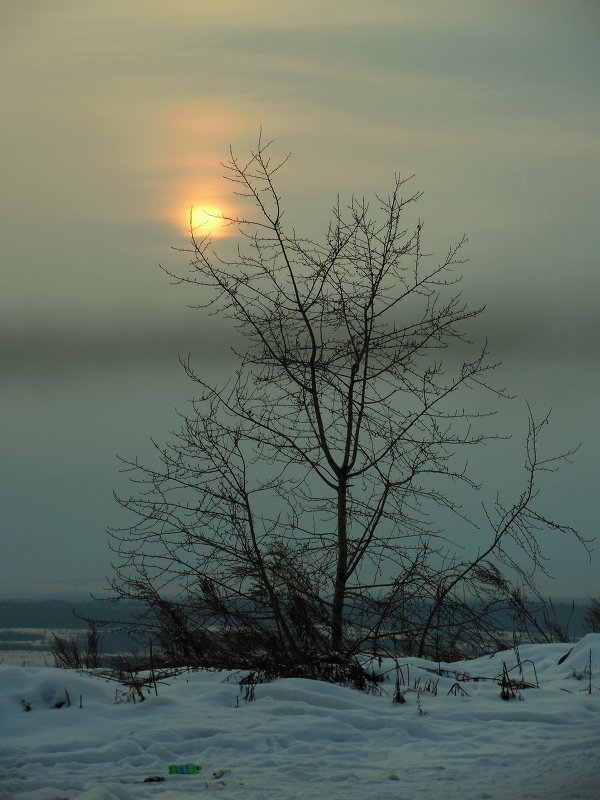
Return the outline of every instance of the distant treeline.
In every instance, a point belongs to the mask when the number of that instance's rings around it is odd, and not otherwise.
[[[139,603],[120,601],[116,603],[100,600],[80,601],[58,600],[49,600],[43,601],[32,600],[28,601],[0,601],[0,628],[46,628],[55,630],[62,629],[88,629],[87,619],[119,619],[125,621],[133,619],[142,607]],[[546,612],[572,639],[586,634],[585,618],[590,602],[582,599],[568,600],[560,599],[549,602],[546,607]],[[511,630],[516,622],[510,614],[500,615],[507,630]],[[543,612],[538,611],[535,616],[543,623]]]
[[[0,628],[18,628],[85,629],[89,627],[85,619],[112,619],[116,617],[123,620],[131,620],[140,608],[140,604],[125,602],[112,603],[100,600],[83,601],[61,600],[47,600],[43,601],[32,600],[28,601],[0,601]]]
[[[547,628],[547,621],[554,623],[571,639],[581,637],[588,632],[585,623],[585,618],[591,602],[583,599],[567,600],[560,600],[552,600],[547,603],[545,608],[541,608],[538,601],[528,604],[534,616],[542,629]],[[507,631],[518,628],[518,623],[511,612],[497,612],[497,618]]]

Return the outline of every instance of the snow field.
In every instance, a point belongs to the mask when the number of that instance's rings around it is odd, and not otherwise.
[[[502,700],[497,682],[457,680],[468,696],[460,696],[455,674],[440,677],[429,672],[427,666],[491,679],[517,663],[515,650],[473,660],[440,665],[414,658],[400,660],[404,703],[392,703],[397,672],[392,661],[382,664],[387,673],[383,696],[367,695],[348,688],[302,679],[286,679],[256,686],[254,702],[244,702],[240,687],[224,673],[188,673],[171,679],[142,703],[115,703],[115,684],[91,675],[50,668],[0,666],[0,800],[186,800],[216,793],[221,797],[249,800],[537,800],[599,800],[600,788],[600,634],[589,634],[574,646],[562,644],[523,645],[519,650],[525,680],[534,683],[536,673],[540,688],[522,689],[521,699]],[[199,775],[168,775],[169,764],[199,763]],[[590,654],[592,667],[592,693],[588,694]],[[510,677],[519,678],[519,669],[511,669]],[[154,775],[164,781],[143,782]],[[572,647],[563,664],[557,662]]]

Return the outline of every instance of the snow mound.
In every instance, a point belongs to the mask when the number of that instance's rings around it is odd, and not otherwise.
[[[380,694],[363,694],[347,688],[304,679],[285,679],[255,686],[253,702],[246,702],[239,686],[224,673],[188,673],[169,680],[142,703],[118,702],[117,686],[97,676],[50,668],[22,668],[0,665],[0,800],[186,800],[219,791],[223,797],[257,800],[387,800],[422,797],[432,800],[596,799],[600,720],[600,634],[590,634],[574,645],[559,644],[528,645],[475,660],[441,664],[410,658],[382,663]],[[169,764],[199,764],[198,775],[169,774]],[[508,699],[502,699],[500,682],[510,676]],[[393,702],[397,679],[404,703]]]
[[[590,633],[585,636],[568,651],[565,653],[565,657],[561,664],[572,674],[573,672],[580,673],[589,671],[591,664],[592,676],[594,672],[594,667],[597,674],[596,684],[600,682],[600,633]]]

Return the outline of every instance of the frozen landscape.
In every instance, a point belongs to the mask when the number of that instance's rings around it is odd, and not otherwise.
[[[589,634],[574,644],[533,644],[482,658],[442,665],[416,658],[383,663],[380,670],[387,673],[379,696],[316,681],[288,679],[255,686],[255,700],[245,700],[246,689],[224,673],[192,672],[179,675],[149,692],[144,702],[120,702],[119,686],[97,676],[52,668],[0,665],[0,800],[186,800],[211,793],[248,800],[382,800],[422,798],[426,800],[596,800],[600,795],[600,634]],[[198,764],[198,774],[169,774],[169,765]],[[500,684],[505,664],[512,683],[502,700]],[[405,703],[393,702],[398,678]],[[539,688],[515,688],[514,683],[537,684]]]

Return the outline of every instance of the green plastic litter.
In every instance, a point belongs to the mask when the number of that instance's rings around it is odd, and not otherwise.
[[[197,774],[201,769],[199,765],[193,764],[186,764],[182,765],[170,765],[168,769],[169,774]]]

